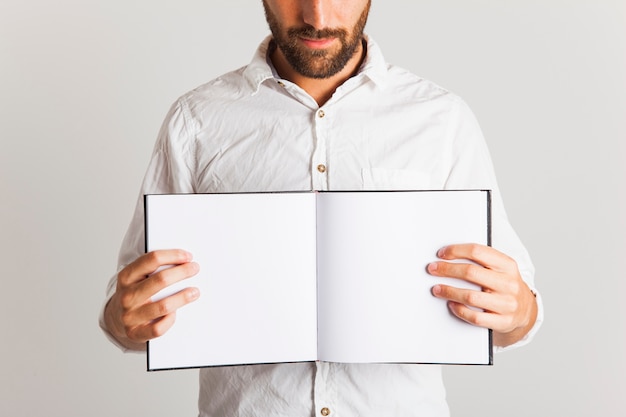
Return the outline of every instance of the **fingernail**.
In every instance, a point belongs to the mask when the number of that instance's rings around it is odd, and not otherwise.
[[[432,287],[432,291],[433,295],[437,295],[441,294],[441,287],[440,285],[436,285]]]
[[[427,269],[429,272],[433,272],[437,270],[438,266],[439,265],[435,262],[428,264]]]
[[[437,252],[437,256],[440,258],[442,258],[444,256],[446,247],[444,247],[440,248]]]
[[[190,290],[188,293],[188,297],[190,301],[199,298],[200,293],[198,288],[190,288]]]

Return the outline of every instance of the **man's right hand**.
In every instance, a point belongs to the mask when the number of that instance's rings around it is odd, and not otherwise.
[[[118,274],[116,291],[107,304],[104,315],[105,322],[108,330],[120,343],[129,349],[136,350],[144,350],[146,341],[163,335],[174,323],[176,311],[181,307],[194,301],[200,296],[197,288],[190,287],[157,301],[153,301],[152,297],[161,290],[175,283],[196,275],[199,270],[199,265],[192,261],[192,254],[182,250],[158,250],[141,256],[121,270]],[[166,266],[173,266],[168,268],[161,268]]]

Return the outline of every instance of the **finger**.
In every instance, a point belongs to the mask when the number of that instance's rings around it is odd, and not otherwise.
[[[146,320],[155,320],[173,313],[177,311],[180,308],[198,299],[200,293],[198,288],[192,287],[188,287],[170,296],[164,298],[158,301],[147,304],[143,309],[144,309],[147,315]]]
[[[192,261],[192,255],[187,251],[176,249],[171,250],[158,250],[144,254],[128,265],[118,274],[118,283],[123,286],[128,286],[140,281],[156,271],[161,267],[168,265],[176,265],[186,263]]]
[[[144,343],[149,340],[159,337],[166,333],[173,325],[175,321],[176,314],[174,313],[162,317],[144,325],[133,327],[127,331],[127,336],[132,340],[138,343]]]
[[[493,324],[493,317],[489,317],[494,314],[492,314],[479,311],[469,308],[465,305],[460,303],[452,302],[452,301],[448,303],[449,309],[455,316],[464,321],[471,324],[476,326],[490,328]]]
[[[511,316],[505,315],[500,315],[490,312],[478,311],[470,308],[460,303],[453,302],[449,302],[448,306],[451,312],[457,317],[466,322],[476,326],[491,329],[497,332],[505,333],[511,331],[516,328],[512,323]]]
[[[198,264],[194,262],[190,262],[158,271],[142,281],[138,286],[141,295],[147,298],[151,298],[160,291],[168,287],[173,284],[192,277],[198,273],[200,268]]]
[[[435,285],[432,289],[433,295],[438,298],[444,299],[476,309],[498,314],[509,314],[513,312],[510,307],[511,303],[508,297],[503,296],[499,294],[474,290],[458,288],[444,285]]]
[[[150,324],[161,320],[165,317],[174,314],[180,308],[198,299],[200,294],[199,289],[194,287],[190,287],[180,291],[172,295],[155,302],[147,303],[133,310],[129,310],[124,316],[123,321],[129,335],[135,329],[149,327]]]
[[[498,273],[488,269],[482,266],[471,263],[434,262],[432,262],[427,266],[427,270],[431,275],[435,276],[460,279],[477,285],[483,288],[495,289],[499,282]]]
[[[148,302],[160,291],[175,283],[191,277],[198,273],[199,269],[199,265],[194,262],[183,264],[162,270],[146,278],[137,285],[122,292],[121,304],[126,311],[131,311]],[[149,319],[153,319],[160,316],[154,316]]]
[[[438,251],[437,256],[442,259],[447,260],[451,260],[464,259],[472,261],[487,268],[499,271],[508,271],[517,267],[515,262],[512,258],[493,248],[488,246],[470,243],[471,244],[462,244],[450,245],[442,248]]]

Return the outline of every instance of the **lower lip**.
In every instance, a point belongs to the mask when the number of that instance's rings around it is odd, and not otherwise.
[[[316,39],[314,40],[312,39],[300,38],[303,43],[308,47],[314,49],[322,49],[326,48],[332,44],[334,42],[335,38],[320,39]]]

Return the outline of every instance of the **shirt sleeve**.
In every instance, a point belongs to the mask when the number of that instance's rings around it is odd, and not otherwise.
[[[451,114],[452,121],[449,125],[450,161],[450,171],[445,185],[445,189],[491,189],[492,227],[492,247],[512,257],[517,263],[521,276],[536,297],[538,309],[537,319],[534,326],[523,339],[512,345],[505,347],[495,347],[495,352],[500,352],[522,346],[530,342],[542,324],[544,311],[541,297],[534,283],[535,268],[528,253],[508,219],[497,182],[491,158],[480,127],[474,115],[465,102],[458,98],[456,110]]]
[[[124,351],[128,350],[116,341],[106,327],[104,320],[104,308],[116,290],[117,276],[120,270],[140,256],[145,253],[144,222],[144,208],[143,203],[145,194],[194,193],[194,153],[192,137],[189,128],[190,123],[186,104],[181,98],[172,106],[165,119],[161,128],[146,172],[141,186],[132,218],[119,251],[117,271],[110,279],[107,286],[105,301],[100,311],[99,324],[107,337],[117,346]]]

